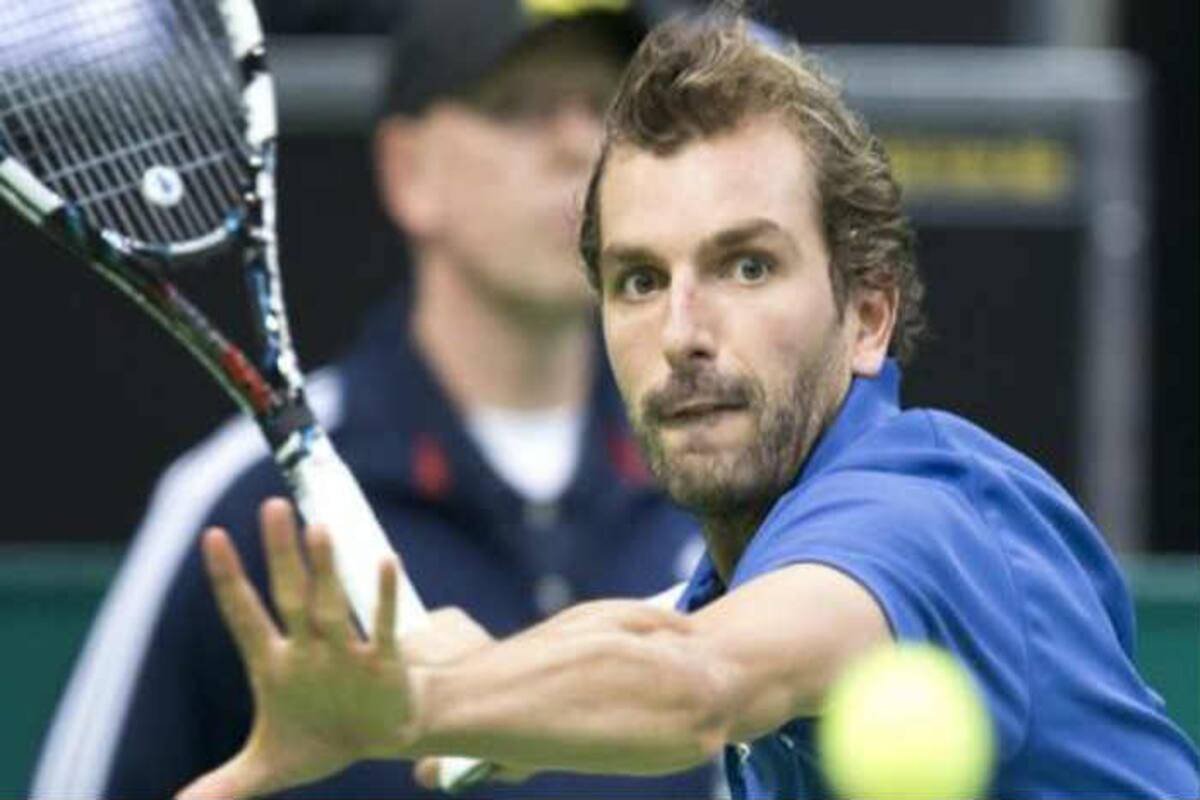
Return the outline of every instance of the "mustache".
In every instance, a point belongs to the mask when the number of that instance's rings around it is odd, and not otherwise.
[[[750,406],[754,401],[756,394],[750,381],[740,377],[721,375],[711,370],[690,370],[672,373],[664,386],[648,393],[642,401],[642,419],[649,424],[658,424],[676,415],[682,409],[699,404],[718,406],[743,407]]]

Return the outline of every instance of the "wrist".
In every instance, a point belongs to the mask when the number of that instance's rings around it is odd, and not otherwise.
[[[399,755],[410,758],[429,754],[427,745],[432,718],[432,690],[435,667],[431,665],[410,665],[406,668],[410,704],[408,716],[401,724],[397,733]]]

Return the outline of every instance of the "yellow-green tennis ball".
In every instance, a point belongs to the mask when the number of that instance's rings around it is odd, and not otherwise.
[[[994,744],[991,720],[977,688],[965,669],[946,652],[925,644],[904,644],[877,648],[851,664],[830,688],[818,729],[818,746],[824,772],[832,788],[842,797],[857,800],[969,800],[985,793],[992,769]]]

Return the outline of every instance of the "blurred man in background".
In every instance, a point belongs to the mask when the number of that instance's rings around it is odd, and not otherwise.
[[[701,547],[692,521],[671,507],[648,480],[596,343],[593,301],[574,252],[580,202],[601,135],[600,119],[627,57],[657,13],[644,7],[605,12],[620,3],[441,0],[402,7],[387,103],[375,137],[379,185],[386,210],[412,246],[411,298],[384,302],[350,355],[314,379],[310,396],[430,606],[463,606],[495,636],[514,632],[584,597],[654,594],[685,576]],[[245,538],[243,552],[253,552],[258,502],[284,490],[251,425],[231,424],[173,465],[159,485],[148,514],[87,642],[42,754],[33,794],[43,798],[163,797],[235,752],[247,735],[253,710],[245,679],[204,577],[194,537],[205,523],[221,524]],[[516,789],[488,787],[486,796],[707,796],[712,772],[702,769],[653,781],[546,774]],[[405,764],[371,762],[288,796],[421,796]],[[257,580],[266,582],[263,562],[250,565]],[[336,281],[336,265],[319,265]]]

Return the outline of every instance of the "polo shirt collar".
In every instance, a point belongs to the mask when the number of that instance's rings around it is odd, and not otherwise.
[[[878,375],[871,377],[856,376],[852,381],[844,401],[833,422],[819,437],[800,472],[796,485],[801,484],[823,471],[829,464],[865,432],[874,428],[889,418],[899,413],[899,396],[901,373],[899,366],[893,359],[887,359]]]
[[[831,425],[822,433],[801,470],[793,488],[821,473],[825,468],[863,434],[900,412],[899,401],[901,371],[894,359],[887,359],[878,375],[870,377],[857,376],[853,379],[842,406]],[[726,589],[709,555],[705,552],[677,604],[677,610],[691,612],[703,607],[724,593]]]

